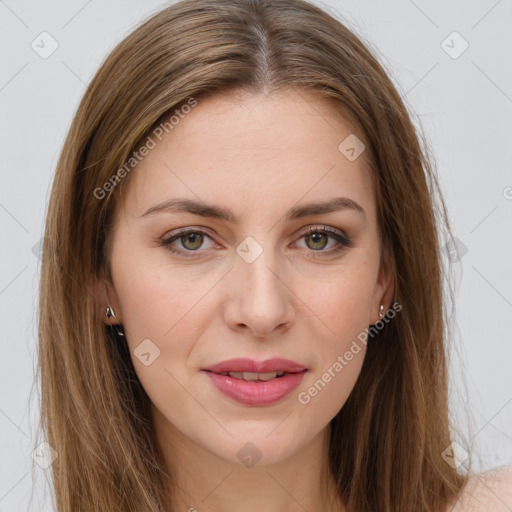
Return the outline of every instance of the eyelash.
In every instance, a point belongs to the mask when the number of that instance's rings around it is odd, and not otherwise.
[[[311,234],[316,233],[325,234],[335,239],[340,244],[337,248],[326,251],[320,250],[310,250],[313,254],[309,257],[316,258],[326,255],[336,254],[347,248],[353,247],[354,244],[350,238],[326,226],[320,228],[316,227],[311,227],[300,236],[299,240]],[[196,257],[196,253],[203,252],[199,250],[194,251],[177,249],[171,245],[174,241],[189,234],[197,234],[204,235],[211,238],[208,234],[200,230],[190,229],[186,228],[178,231],[178,232],[164,239],[160,240],[160,245],[166,247],[166,249],[173,253],[181,255],[185,257]]]

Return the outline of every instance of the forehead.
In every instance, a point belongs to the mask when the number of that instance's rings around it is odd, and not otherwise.
[[[132,172],[124,200],[133,215],[141,215],[154,204],[173,197],[188,197],[216,204],[228,203],[233,210],[241,211],[251,204],[267,211],[277,211],[300,201],[324,200],[327,196],[344,195],[364,206],[371,216],[373,208],[373,183],[366,150],[354,160],[348,158],[344,152],[346,141],[364,141],[363,134],[326,100],[307,92],[288,91],[269,95],[254,95],[235,93],[198,99],[196,106],[175,117],[171,128],[149,135],[155,143]],[[361,151],[362,145],[354,149]]]

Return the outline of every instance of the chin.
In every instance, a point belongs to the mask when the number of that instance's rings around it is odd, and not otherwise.
[[[283,462],[290,458],[300,447],[294,443],[284,443],[282,439],[269,439],[263,434],[260,436],[248,435],[242,438],[234,439],[221,444],[220,443],[209,447],[212,452],[218,457],[223,459],[232,464],[239,465],[246,468],[268,466]]]
[[[309,434],[299,427],[291,429],[289,424],[287,429],[286,413],[282,418],[262,421],[243,422],[235,427],[235,422],[225,428],[229,433],[222,431],[222,434],[214,438],[202,439],[201,444],[212,453],[228,462],[252,468],[256,463],[258,467],[280,463],[291,457],[314,437],[315,433]]]

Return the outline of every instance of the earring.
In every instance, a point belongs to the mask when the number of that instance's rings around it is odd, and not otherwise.
[[[381,303],[379,312],[379,316],[381,319],[385,316],[383,312],[384,310],[384,305],[383,306]]]
[[[108,306],[105,310],[105,316],[108,318],[114,317],[117,321],[117,318],[112,307]],[[125,335],[122,329],[118,326],[116,326],[117,334],[124,337]]]

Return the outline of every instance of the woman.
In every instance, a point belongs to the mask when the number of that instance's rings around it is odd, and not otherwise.
[[[57,510],[176,511],[286,510],[393,511],[497,510],[508,491],[508,477],[495,484],[469,478],[469,468],[456,458],[448,421],[442,280],[438,228],[447,219],[432,195],[438,187],[401,98],[375,58],[352,32],[319,8],[299,0],[255,1],[183,0],[154,15],[119,44],[98,71],[81,102],[59,160],[48,213],[41,282],[40,354],[43,422],[49,443],[59,455],[52,466]]]

